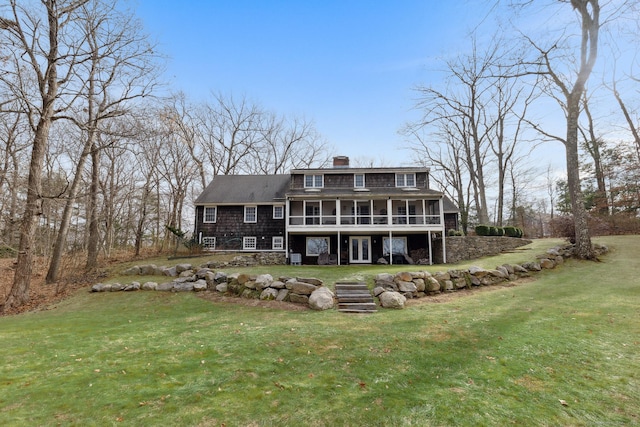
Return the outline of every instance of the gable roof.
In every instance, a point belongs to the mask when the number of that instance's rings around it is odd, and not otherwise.
[[[272,203],[277,200],[284,201],[286,192],[289,186],[290,175],[218,175],[211,182],[198,197],[195,201],[196,205],[211,203],[237,204],[262,203]]]

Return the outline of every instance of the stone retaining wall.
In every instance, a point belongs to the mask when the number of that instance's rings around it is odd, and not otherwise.
[[[445,239],[446,246],[447,263],[455,263],[461,261],[496,255],[502,252],[513,250],[517,248],[531,243],[531,240],[504,236],[500,237],[496,236],[452,236]],[[433,254],[435,263],[442,263],[442,251],[434,249]]]
[[[334,293],[323,285],[322,281],[316,278],[288,277],[273,278],[270,274],[254,275],[243,273],[227,274],[221,271],[215,271],[209,266],[213,263],[206,263],[199,267],[195,267],[189,264],[181,264],[171,267],[160,267],[151,264],[132,267],[123,273],[130,275],[148,275],[171,276],[172,280],[166,283],[146,282],[142,284],[136,281],[126,284],[106,284],[98,283],[92,286],[91,292],[135,291],[143,290],[181,292],[188,291],[209,291],[235,295],[239,297],[266,300],[288,301],[294,303],[307,305],[315,310],[324,310],[334,307]],[[373,293],[378,299],[381,306],[387,308],[403,308],[407,299],[424,297],[429,295],[497,284],[518,279],[544,269],[552,269],[564,263],[564,260],[573,256],[573,246],[567,245],[550,249],[544,254],[538,256],[535,261],[514,265],[505,264],[490,270],[472,266],[468,269],[453,269],[445,272],[409,271],[393,274],[383,273],[375,275]],[[607,252],[606,246],[595,245],[597,255]]]

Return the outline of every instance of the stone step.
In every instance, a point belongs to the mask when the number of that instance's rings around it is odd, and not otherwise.
[[[377,311],[377,307],[375,303],[372,294],[364,282],[340,282],[335,284],[336,297],[338,304],[338,311],[342,312],[363,313],[371,313]]]

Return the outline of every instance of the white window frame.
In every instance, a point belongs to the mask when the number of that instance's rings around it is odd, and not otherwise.
[[[244,237],[243,238],[243,250],[256,250],[257,248],[257,237],[253,236],[246,236]]]
[[[306,238],[305,249],[307,257],[308,256],[319,256],[321,252],[310,252],[309,249],[309,241],[312,240],[325,240],[326,251],[328,252],[330,247],[330,242],[329,237],[321,236],[311,236]]]
[[[205,206],[203,210],[203,223],[216,223],[217,219],[217,207],[215,206]],[[213,220],[207,220],[207,211],[212,209],[213,211]]]
[[[365,188],[366,186],[365,178],[365,174],[354,174],[354,188]],[[360,185],[358,182],[358,177],[362,177],[362,181]]]
[[[320,174],[305,174],[304,177],[304,188],[323,188],[324,186],[324,175]],[[307,181],[310,179],[310,182]]]
[[[273,219],[284,219],[284,205],[274,205],[273,208]],[[276,210],[279,210],[279,214],[275,213],[278,211]]]
[[[210,250],[212,251],[216,249],[216,237],[203,237],[202,240],[202,248],[205,250]]]
[[[403,255],[404,254],[406,254],[408,249],[407,244],[407,238],[405,237],[393,237],[391,240],[391,245],[389,242],[389,237],[383,237],[383,256],[388,256],[390,251],[394,254],[399,254],[399,252],[394,252],[392,247],[390,246],[392,245],[394,240],[403,241],[404,251]]]
[[[416,187],[416,174],[414,173],[396,173],[396,187],[408,187],[412,188]],[[412,185],[408,183],[409,179],[408,180],[409,176],[412,181]]]
[[[284,237],[282,236],[273,236],[272,239],[272,250],[283,250],[284,248]]]
[[[257,206],[255,205],[247,205],[245,206],[244,207],[244,222],[247,223],[257,223]],[[254,216],[253,220],[248,219],[248,213],[252,208],[253,210]]]

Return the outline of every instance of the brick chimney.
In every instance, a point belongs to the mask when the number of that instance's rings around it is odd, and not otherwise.
[[[336,168],[348,168],[349,166],[349,157],[347,156],[337,156],[333,157],[333,167]]]

